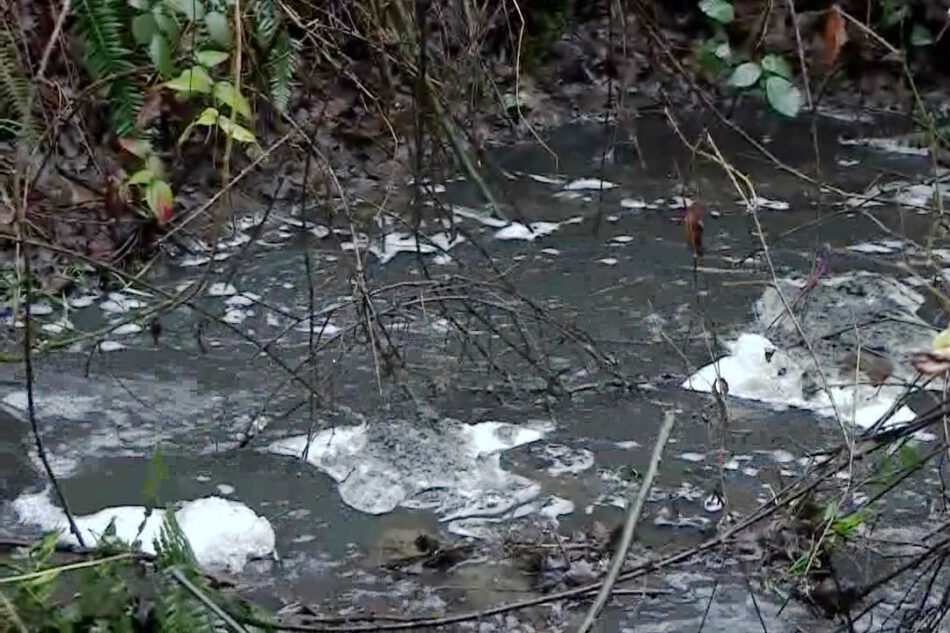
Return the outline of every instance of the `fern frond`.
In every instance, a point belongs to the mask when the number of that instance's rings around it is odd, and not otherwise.
[[[289,104],[291,93],[291,84],[299,59],[300,43],[288,33],[286,29],[282,29],[278,34],[269,53],[268,59],[264,66],[270,97],[273,104],[279,112],[285,112]]]
[[[25,139],[35,138],[35,125],[30,106],[31,83],[28,77],[28,73],[22,62],[15,37],[5,22],[0,28],[0,115],[10,118],[14,123],[10,126],[15,134]]]
[[[280,28],[280,16],[274,0],[255,0],[252,15],[253,16],[252,31],[258,47],[263,51],[269,50]]]
[[[134,126],[136,114],[142,102],[142,91],[128,75],[132,67],[132,53],[126,42],[128,27],[125,20],[128,9],[125,0],[74,0],[73,8],[77,15],[79,31],[85,50],[85,63],[88,69],[96,78],[106,80],[114,127],[119,135],[128,134]]]
[[[200,584],[200,580],[195,568],[195,559],[192,549],[179,525],[171,508],[166,510],[165,517],[159,536],[154,543],[157,554],[156,564],[162,572],[157,605],[157,613],[162,632],[173,633],[214,633],[216,619],[210,616],[203,605],[181,586],[169,572],[174,568],[181,569],[190,580]]]

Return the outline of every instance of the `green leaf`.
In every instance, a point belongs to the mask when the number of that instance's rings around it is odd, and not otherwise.
[[[148,206],[160,223],[164,223],[171,218],[173,207],[173,193],[168,183],[162,180],[153,180],[146,188],[145,196]]]
[[[224,81],[220,81],[214,84],[213,92],[215,99],[227,105],[234,111],[241,115],[247,120],[251,120],[251,111],[248,102],[244,97],[230,82]]]
[[[846,536],[856,528],[866,521],[869,517],[871,513],[866,510],[861,509],[843,516],[832,522],[831,529],[837,534],[841,536]]]
[[[141,169],[130,176],[128,180],[128,184],[133,185],[146,185],[154,179],[154,175],[149,169]]]
[[[732,4],[726,0],[701,0],[699,7],[702,12],[712,19],[722,24],[727,24],[733,21],[734,17],[734,10]]]
[[[746,62],[736,67],[728,80],[728,84],[734,87],[741,88],[747,88],[755,84],[761,76],[762,72],[761,68],[756,62]]]
[[[163,84],[179,93],[188,94],[200,93],[205,94],[211,93],[213,82],[210,76],[204,68],[200,66],[196,66],[185,70],[176,78]]]
[[[133,37],[138,44],[144,46],[148,45],[151,41],[153,36],[159,32],[159,27],[153,15],[148,13],[143,13],[132,19],[131,28]]]
[[[933,44],[934,40],[930,31],[924,25],[916,24],[913,28],[910,37],[910,44],[917,47],[926,46]]]
[[[800,109],[802,104],[802,97],[800,91],[790,82],[786,79],[778,76],[772,76],[767,79],[765,85],[767,99],[772,108],[781,114],[790,117],[795,117]]]
[[[780,76],[791,81],[792,73],[789,64],[780,56],[773,54],[767,54],[761,61],[761,68],[767,73]]]
[[[177,20],[171,15],[167,11],[164,6],[159,4],[154,7],[152,11],[152,16],[156,23],[160,31],[173,41],[177,39],[179,32],[179,26]]]
[[[193,21],[202,19],[205,14],[204,6],[202,0],[164,0],[164,5],[184,15],[188,20]]]
[[[229,53],[215,50],[203,50],[196,53],[196,58],[199,63],[209,69],[227,60],[229,56]]]
[[[164,78],[172,75],[174,70],[172,63],[170,47],[165,37],[157,32],[152,38],[148,48],[149,56],[152,62]]]
[[[255,142],[255,138],[253,132],[237,124],[233,123],[227,118],[223,116],[219,116],[217,122],[220,129],[226,134],[236,141],[248,143]]]
[[[212,40],[221,46],[230,49],[233,41],[230,22],[226,15],[216,11],[210,12],[204,17],[205,25]]]
[[[153,175],[154,177],[159,179],[164,178],[165,171],[164,166],[161,160],[158,156],[151,154],[145,159],[145,169],[149,170]]]
[[[935,336],[932,342],[932,348],[936,350],[945,348],[950,347],[950,326],[936,335]]]
[[[732,55],[731,47],[728,42],[723,42],[714,48],[714,55],[718,58],[725,61],[731,59]]]
[[[205,109],[193,123],[195,125],[208,126],[215,125],[220,114],[217,109],[209,107]]]
[[[903,469],[908,469],[917,466],[921,461],[921,456],[918,452],[915,447],[906,443],[899,448],[898,455],[900,464]]]

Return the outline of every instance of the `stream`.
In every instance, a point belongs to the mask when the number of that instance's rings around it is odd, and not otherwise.
[[[632,556],[640,558],[696,544],[714,534],[723,513],[715,502],[721,462],[727,510],[743,516],[810,464],[805,454],[842,440],[834,412],[865,427],[890,405],[893,387],[853,392],[845,376],[833,405],[814,393],[815,372],[802,371],[814,354],[834,373],[856,344],[894,359],[893,377],[913,378],[905,354],[928,347],[941,315],[923,287],[893,263],[927,258],[891,232],[919,240],[929,229],[926,186],[896,186],[926,179],[931,165],[925,157],[839,141],[903,131],[885,116],[860,123],[828,111],[815,120],[822,179],[857,193],[874,183],[885,202],[853,208],[776,168],[726,128],[710,127],[724,155],[755,183],[762,223],[782,293],[794,299],[827,243],[827,272],[800,318],[816,345],[807,352],[782,311],[748,213],[720,167],[706,163],[689,168],[689,155],[661,117],[638,120],[637,143],[621,143],[605,158],[605,132],[593,125],[572,125],[545,136],[546,143],[495,148],[492,156],[510,176],[502,184],[513,223],[487,215],[473,186],[463,178],[430,185],[431,199],[455,220],[449,228],[428,220],[419,244],[394,220],[380,222],[377,236],[357,237],[299,220],[299,209],[282,202],[240,220],[215,251],[181,253],[152,267],[148,283],[172,292],[211,270],[197,303],[221,323],[183,307],[161,316],[162,333],[156,344],[137,312],[157,298],[144,290],[78,296],[34,310],[48,335],[87,331],[128,320],[91,349],[88,341],[36,357],[36,406],[50,460],[74,514],[86,517],[90,536],[108,523],[104,508],[126,507],[133,526],[151,479],[162,503],[192,502],[194,532],[211,549],[204,559],[236,576],[247,593],[275,611],[295,601],[325,614],[369,611],[431,617],[488,607],[595,580],[599,567],[529,570],[507,553],[512,543],[591,535],[622,522],[624,504],[646,466],[664,411],[675,411],[676,423],[641,522]],[[650,587],[657,593],[619,596],[606,608],[599,631],[733,631],[773,631],[835,631],[833,623],[800,603],[746,582],[764,562],[723,557],[714,551],[627,588]],[[63,519],[46,485],[29,432],[22,366],[4,363],[0,372],[0,520],[9,534],[30,535]],[[816,151],[808,117],[791,122],[754,110],[738,117],[745,129],[790,167],[811,171]],[[483,618],[447,630],[572,631],[589,602],[564,602]],[[881,511],[896,539],[911,541],[938,525],[929,508],[931,471]],[[403,364],[371,352],[349,279],[356,246],[373,289],[373,306]],[[705,202],[705,256],[695,271],[676,216],[683,195]],[[710,387],[717,372],[700,368],[728,354],[729,425],[722,458]],[[320,386],[313,399],[260,349],[282,334],[267,350],[294,368],[314,349],[319,358],[299,374]],[[393,565],[427,552],[419,536],[459,550],[458,558],[434,565]],[[486,251],[519,293],[493,284],[464,289],[452,275],[495,279]],[[442,313],[435,293],[479,299],[472,311],[459,298],[450,316]],[[629,379],[631,389],[599,388],[613,371]],[[558,398],[544,388],[552,375],[574,395]],[[154,483],[155,451],[168,472]],[[306,267],[315,287],[311,319]],[[229,520],[255,529],[223,531]]]

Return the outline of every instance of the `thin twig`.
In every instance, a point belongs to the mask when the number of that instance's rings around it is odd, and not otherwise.
[[[174,567],[170,569],[170,573],[177,582],[203,604],[219,618],[233,631],[237,633],[248,633],[247,629],[239,623],[229,614],[213,601],[187,578],[180,569]]]
[[[675,419],[672,411],[667,411],[655,443],[647,472],[633,503],[628,502],[628,510],[620,543],[612,561],[608,574],[582,624],[578,629],[578,633],[587,633],[591,629],[610,596],[611,592],[619,577],[628,552],[632,544],[637,524],[648,493],[656,475],[663,450],[669,438]]]

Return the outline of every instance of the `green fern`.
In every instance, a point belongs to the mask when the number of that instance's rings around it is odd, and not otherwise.
[[[299,42],[290,36],[286,29],[282,29],[274,41],[264,68],[268,84],[269,94],[273,104],[279,112],[285,112],[289,104],[291,93],[291,84],[299,57]]]
[[[0,122],[0,129],[8,127],[13,134],[25,139],[35,138],[35,126],[30,105],[31,84],[19,53],[15,36],[5,22],[0,28],[0,116],[8,120],[7,126]]]
[[[194,554],[172,511],[169,507],[166,513],[159,537],[155,543],[157,554],[156,566],[162,571],[156,612],[162,631],[168,633],[214,633],[216,619],[210,616],[204,606],[182,587],[169,572],[174,568],[180,569],[193,582],[201,586],[200,578],[196,571]]]
[[[79,32],[85,48],[85,62],[88,69],[95,77],[106,81],[113,123],[116,131],[120,136],[128,134],[135,125],[135,119],[142,100],[142,90],[129,74],[132,68],[132,52],[126,44],[125,35],[128,31],[127,18],[128,7],[125,0],[74,0],[73,8],[77,15]]]
[[[263,51],[268,51],[272,44],[280,29],[280,16],[274,0],[256,0],[253,5],[252,20],[252,31],[258,47]]]

